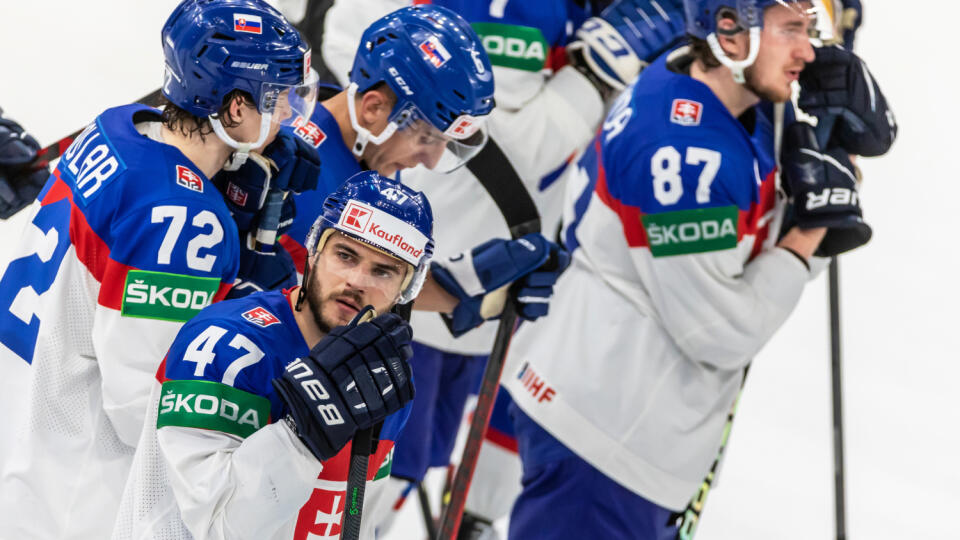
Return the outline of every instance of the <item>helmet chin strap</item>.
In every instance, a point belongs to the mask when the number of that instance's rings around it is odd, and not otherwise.
[[[355,83],[351,83],[347,89],[347,104],[349,116],[352,128],[356,133],[356,140],[352,147],[353,154],[359,159],[362,155],[368,143],[373,143],[376,145],[381,145],[392,136],[398,127],[396,123],[391,120],[380,134],[375,136],[367,129],[359,125],[357,117],[355,101],[358,85]]]
[[[710,47],[713,54],[720,63],[731,70],[734,81],[739,84],[745,83],[746,79],[743,71],[754,63],[759,52],[761,30],[759,26],[752,26],[749,31],[749,50],[747,58],[737,61],[730,59],[719,43],[715,32],[708,35],[706,40]]]
[[[235,140],[226,132],[218,118],[209,117],[213,129],[218,138],[235,150],[228,159],[223,169],[229,171],[234,171],[239,169],[246,161],[252,149],[261,147],[268,137],[272,120],[272,112],[262,113],[259,135],[257,141],[241,143]]]

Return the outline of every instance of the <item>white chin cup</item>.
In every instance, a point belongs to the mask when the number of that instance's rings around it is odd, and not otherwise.
[[[349,116],[352,128],[356,133],[356,140],[352,147],[352,151],[355,156],[360,158],[368,143],[372,143],[376,145],[381,145],[395,133],[398,127],[396,123],[391,121],[379,135],[374,136],[370,131],[359,124],[357,117],[355,100],[358,87],[356,83],[351,83],[347,89],[347,103]]]
[[[228,159],[223,169],[229,171],[234,171],[239,169],[246,161],[248,156],[252,150],[261,147],[267,139],[272,123],[272,112],[262,114],[258,139],[254,142],[239,142],[233,139],[225,130],[218,118],[209,117],[213,129],[218,138],[235,150]]]
[[[749,50],[747,58],[738,61],[730,59],[720,45],[715,32],[708,35],[706,40],[717,60],[723,65],[731,70],[734,81],[740,84],[745,83],[745,79],[744,70],[753,64],[757,57],[759,51],[761,30],[760,26],[752,26],[749,30]]]

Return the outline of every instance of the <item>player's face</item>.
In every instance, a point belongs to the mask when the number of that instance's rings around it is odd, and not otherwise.
[[[389,311],[397,299],[408,268],[408,264],[335,231],[314,258],[307,294],[307,301],[316,323],[321,330],[327,332],[334,327],[348,324],[364,305],[372,305],[380,314]]]
[[[809,12],[810,4],[802,1],[797,8],[775,4],[764,11],[764,25],[759,53],[753,65],[745,71],[747,87],[760,97],[773,102],[785,102],[791,98],[791,83],[797,80],[806,63],[814,61],[814,53],[809,37],[810,25],[814,22]]]
[[[369,144],[364,153],[364,160],[369,167],[384,176],[391,176],[399,170],[411,168],[421,164],[430,169],[436,166],[445,150],[447,141],[443,135],[422,121],[416,121],[413,125],[400,129],[381,145]]]

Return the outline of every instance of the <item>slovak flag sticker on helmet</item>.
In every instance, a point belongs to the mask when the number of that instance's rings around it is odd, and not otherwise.
[[[451,58],[450,54],[440,42],[436,36],[430,36],[428,39],[420,44],[419,48],[424,55],[424,58],[434,66],[434,68],[439,68],[445,64]]]
[[[246,32],[256,34],[262,34],[262,18],[259,16],[245,14],[233,13],[234,25],[234,30],[240,32]]]
[[[696,126],[700,124],[703,107],[701,103],[695,101],[684,99],[675,99],[672,103],[670,121],[683,126]]]
[[[400,219],[387,212],[351,198],[347,203],[336,226],[338,230],[375,246],[416,267],[424,254],[424,249],[430,240],[414,226]]]

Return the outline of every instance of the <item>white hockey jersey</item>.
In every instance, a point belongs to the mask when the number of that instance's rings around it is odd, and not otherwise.
[[[141,136],[133,123],[139,118],[158,120],[157,111],[137,104],[104,111],[68,148],[33,207],[34,214],[20,243],[19,257],[10,263],[0,281],[0,354],[9,360],[30,363],[29,401],[25,418],[8,419],[19,428],[0,479],[0,539],[87,539],[108,537],[139,433],[157,361],[167,349],[180,326],[203,307],[224,296],[237,273],[238,232],[217,189],[177,148]]]
[[[665,56],[654,62],[614,105],[600,132],[569,173],[562,239],[574,255],[572,265],[557,283],[549,316],[521,327],[512,343],[503,380],[518,406],[559,440],[612,479],[657,504],[677,511],[686,507],[715,458],[727,414],[741,384],[744,367],[788,316],[811,274],[797,256],[774,246],[781,211],[777,199],[772,127],[758,106],[751,110],[755,123],[749,132],[702,83],[666,68]]]
[[[576,27],[578,15],[569,2],[510,2],[504,7],[495,2],[436,1],[464,16],[478,32],[494,67],[496,107],[487,120],[490,136],[501,148],[541,212],[542,233],[551,239],[558,228],[563,191],[560,173],[574,153],[586,144],[602,118],[603,104],[594,86],[572,67],[560,67],[568,29]],[[492,238],[510,238],[510,233],[499,209],[474,175],[465,167],[445,175],[420,167],[400,173],[403,183],[427,194],[435,214],[436,261],[455,255]],[[342,0],[335,3],[326,16],[323,53],[326,64],[344,85],[363,29],[379,17],[410,2],[391,0]],[[489,355],[497,324],[489,323],[454,339],[438,314],[415,311],[411,320],[416,341],[441,350],[470,355]]]

